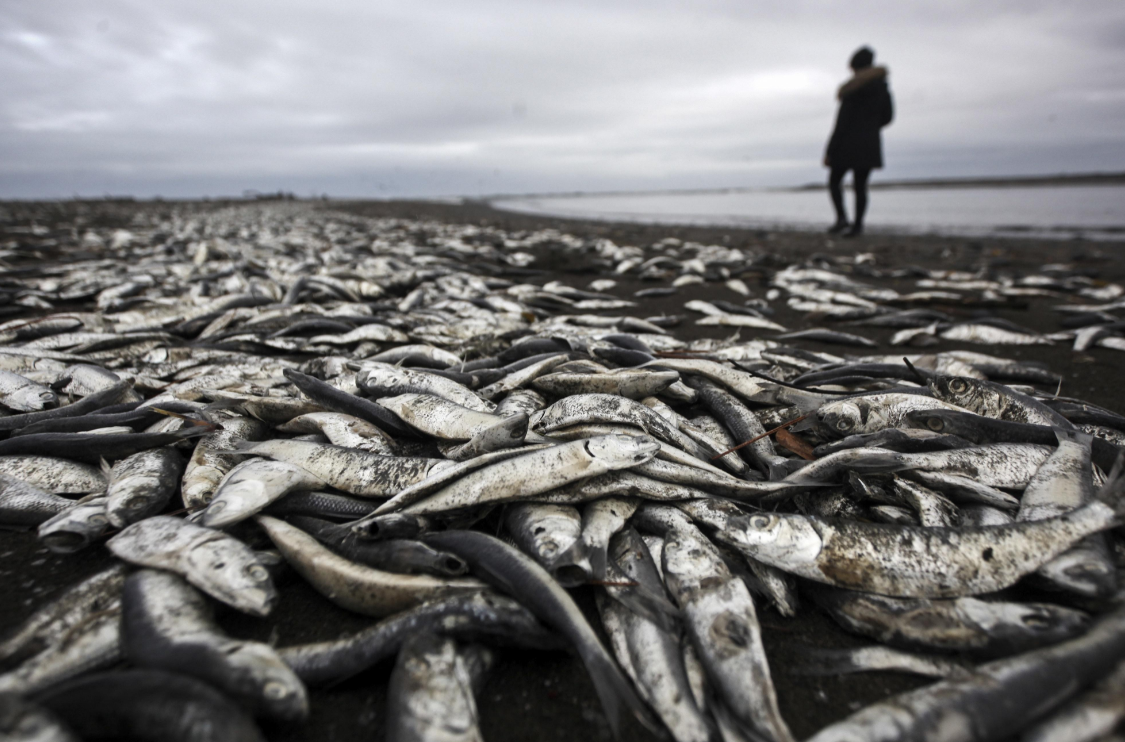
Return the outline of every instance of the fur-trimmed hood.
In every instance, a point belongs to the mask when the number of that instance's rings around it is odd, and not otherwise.
[[[888,67],[883,66],[871,66],[855,72],[852,77],[838,88],[837,98],[841,100],[846,96],[855,92],[869,84],[881,80],[885,80],[889,73]]]

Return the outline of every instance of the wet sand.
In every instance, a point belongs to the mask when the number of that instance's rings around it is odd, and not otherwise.
[[[616,224],[526,216],[499,212],[483,204],[452,205],[421,202],[329,202],[323,206],[366,216],[432,220],[481,226],[484,240],[491,228],[513,231],[552,228],[589,240],[606,238],[623,245],[647,246],[667,237],[772,253],[741,276],[756,297],[765,293],[768,270],[820,254],[833,258],[871,252],[879,268],[910,265],[970,270],[984,265],[1021,273],[1048,263],[1070,263],[1093,277],[1109,281],[1125,279],[1125,244],[1015,240],[972,240],[934,237],[875,235],[853,241],[833,240],[822,234]],[[481,726],[487,740],[609,740],[611,736],[581,664],[566,653],[504,651],[480,698]],[[792,675],[786,670],[804,643],[834,648],[867,643],[843,632],[807,602],[796,619],[785,619],[768,606],[758,609],[782,712],[800,739],[870,703],[929,682],[897,673],[872,673],[844,677],[812,678]],[[71,584],[111,564],[103,546],[61,557],[40,548],[31,533],[0,532],[0,634],[6,633],[32,610]],[[385,696],[390,662],[335,687],[311,691],[312,715],[306,724],[262,727],[270,740],[382,740]],[[229,611],[220,614],[221,623],[232,635],[272,641],[281,646],[336,637],[369,625],[372,620],[337,609],[291,573],[278,581],[283,597],[275,613],[265,621]],[[924,352],[963,349],[1043,362],[1064,378],[1062,393],[1125,412],[1125,389],[1121,383],[1125,354],[1101,348],[1075,355],[1068,345],[990,347],[942,341]],[[577,256],[546,248],[536,251],[538,274],[522,279],[539,284],[556,279],[581,289],[600,274],[592,252]],[[684,314],[683,303],[692,299],[743,299],[720,283],[684,287],[674,296],[639,300],[640,307],[610,314]],[[1057,316],[1050,308],[1060,300],[1035,298],[1023,309],[1004,309],[996,314],[1044,332],[1058,329]],[[87,212],[106,226],[127,226],[134,209],[159,206],[123,203],[94,205]],[[672,331],[678,338],[729,337],[733,328],[696,327],[690,317]],[[616,277],[620,283],[608,293],[631,300],[634,291],[663,284]],[[809,326],[803,316],[774,301],[778,321],[794,330]],[[858,332],[881,343],[880,353],[896,352],[887,342],[893,331],[862,327]],[[865,278],[869,283],[907,291],[914,279],[888,280]],[[631,722],[622,737],[626,740],[658,739]],[[592,590],[576,589],[575,597],[592,616]],[[851,350],[802,342],[802,347],[841,354]],[[959,317],[971,316],[972,308],[935,306]],[[61,219],[74,209],[64,205],[58,211]]]

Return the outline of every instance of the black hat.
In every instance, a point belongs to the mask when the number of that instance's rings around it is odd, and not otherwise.
[[[874,51],[865,45],[855,52],[851,58],[849,65],[854,70],[860,70],[871,66],[874,59]]]

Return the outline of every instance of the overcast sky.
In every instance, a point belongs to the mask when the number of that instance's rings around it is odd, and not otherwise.
[[[788,0],[784,3],[477,0],[386,2],[371,1],[215,0],[5,0],[0,18],[0,197],[238,195],[245,189],[385,197],[591,190],[786,186],[824,178],[819,164],[850,54],[869,43],[889,72],[897,119],[883,134],[887,167],[877,179],[1125,170],[1125,2],[1118,0],[891,1]]]

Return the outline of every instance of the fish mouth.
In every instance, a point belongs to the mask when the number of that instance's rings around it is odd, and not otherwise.
[[[79,533],[64,531],[59,531],[42,536],[41,539],[46,546],[53,551],[63,551],[67,552],[76,551],[87,545],[89,541],[87,537]]]

